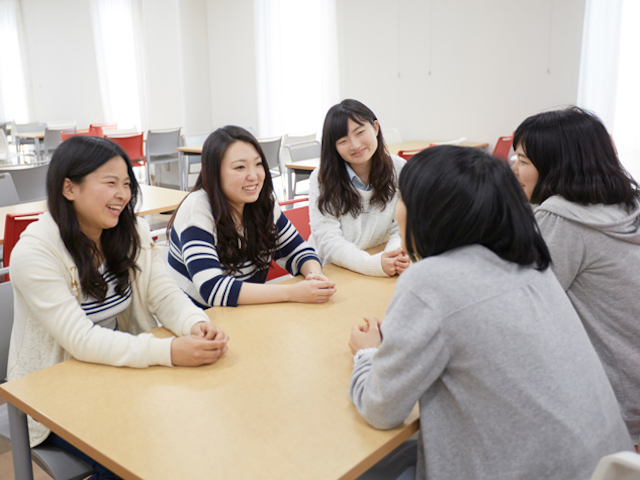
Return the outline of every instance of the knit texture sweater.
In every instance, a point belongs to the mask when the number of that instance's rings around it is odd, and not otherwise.
[[[401,246],[399,230],[394,218],[395,208],[398,198],[397,190],[389,203],[382,208],[369,204],[374,191],[356,190],[361,199],[364,211],[355,218],[349,213],[337,217],[328,213],[321,213],[318,207],[318,199],[320,195],[320,188],[318,178],[318,169],[315,169],[310,178],[309,200],[311,235],[309,241],[316,249],[323,263],[331,263],[369,276],[387,276],[381,265],[382,252],[372,255],[364,250],[385,244],[384,251],[393,251]],[[402,158],[391,155],[397,181],[400,171],[406,162]]]
[[[631,439],[625,426],[611,385],[578,317],[550,268],[543,272],[503,260],[486,248],[474,244],[424,259],[412,265],[399,277],[393,298],[381,326],[383,340],[376,352],[363,354],[353,367],[350,395],[359,412],[375,428],[389,429],[405,420],[418,401],[420,410],[417,479],[469,479],[484,480],[545,479],[588,479],[602,455],[632,449]]]
[[[631,435],[637,439],[640,432],[640,305],[638,298],[640,286],[640,204],[631,209],[621,205],[580,205],[558,196],[552,196],[535,209],[536,218],[553,260],[552,269],[576,310],[604,366],[622,409],[624,419]]]
[[[48,211],[37,221],[28,226],[12,252],[10,271],[14,293],[14,319],[8,361],[8,380],[14,379],[53,365],[71,358],[92,363],[141,368],[153,365],[171,366],[171,338],[156,338],[145,331],[158,326],[157,321],[177,335],[188,335],[196,323],[209,320],[208,316],[193,304],[169,276],[161,251],[151,240],[147,223],[141,218],[136,219],[141,242],[141,250],[136,261],[139,271],[132,275],[132,302],[128,309],[118,316],[118,331],[96,326],[86,315],[80,306],[82,294],[79,284],[78,269],[60,237],[59,228]],[[48,428],[29,417],[30,446],[39,445],[49,434]]]
[[[238,273],[230,274],[220,262],[217,250],[217,235],[209,201],[205,191],[201,189],[189,194],[180,207],[174,220],[170,235],[169,263],[173,277],[180,287],[199,305],[204,308],[215,306],[237,306],[238,298],[243,282],[264,283],[269,270],[259,270],[251,261],[246,261]],[[278,205],[274,203],[274,220],[278,234],[274,260],[283,268],[293,275],[299,274],[302,266],[308,260],[319,260],[313,248],[302,238],[280,209]]]

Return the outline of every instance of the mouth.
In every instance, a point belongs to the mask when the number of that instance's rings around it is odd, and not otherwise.
[[[255,184],[253,185],[242,187],[242,190],[248,193],[254,193],[258,191],[258,184]]]
[[[123,205],[107,205],[108,210],[113,213],[120,213],[123,208]]]
[[[352,152],[352,156],[357,157],[361,156],[365,153],[366,149],[367,148],[363,148],[363,149],[357,151],[353,153]]]

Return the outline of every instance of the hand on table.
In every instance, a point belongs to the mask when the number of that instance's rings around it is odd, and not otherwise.
[[[395,249],[397,250],[383,252],[381,258],[381,264],[384,272],[389,276],[399,275],[409,266],[410,262],[407,252],[401,248]]]
[[[326,303],[336,291],[335,283],[328,280],[328,278],[322,274],[313,273],[306,276],[305,280],[291,285],[291,290],[292,294],[290,300],[303,303]]]
[[[378,318],[365,316],[364,318],[365,324],[355,324],[352,328],[349,344],[352,354],[354,354],[359,350],[369,348],[377,348],[381,344],[382,338],[382,334],[379,328],[381,323],[381,322]]]
[[[228,349],[228,336],[221,330],[210,322],[199,322],[191,328],[191,335],[187,336],[174,338],[171,343],[171,360],[173,365],[178,366],[196,366],[215,363]]]

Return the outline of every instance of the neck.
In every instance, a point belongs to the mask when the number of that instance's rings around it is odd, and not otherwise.
[[[353,170],[363,183],[365,185],[369,185],[369,178],[371,163],[370,160],[368,163],[355,165],[349,164]]]

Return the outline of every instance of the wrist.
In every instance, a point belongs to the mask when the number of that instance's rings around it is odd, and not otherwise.
[[[358,362],[363,356],[370,353],[374,353],[377,351],[377,347],[371,347],[367,348],[364,348],[360,349],[355,353],[354,358],[354,362]]]

